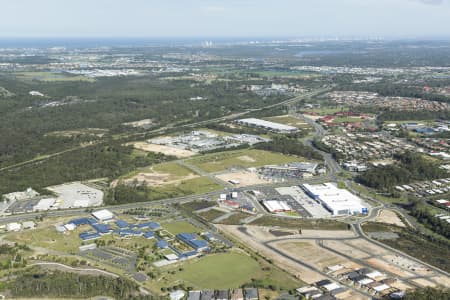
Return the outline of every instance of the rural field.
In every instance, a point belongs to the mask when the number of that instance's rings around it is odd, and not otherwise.
[[[167,146],[148,143],[146,142],[136,142],[132,144],[135,148],[143,151],[150,152],[161,153],[165,155],[178,157],[179,158],[183,158],[192,156],[196,155],[196,153],[188,150],[185,150]]]
[[[181,233],[197,233],[200,231],[199,228],[194,227],[192,224],[186,221],[176,221],[178,222],[174,222],[166,223],[162,224],[162,227],[174,235]]]
[[[241,168],[260,167],[265,165],[278,164],[283,164],[293,162],[303,161],[305,159],[302,158],[280,154],[262,150],[250,149],[252,150],[242,150],[223,152],[210,154],[194,158],[188,160],[189,163],[201,169],[206,172],[217,172],[226,170],[232,168]]]
[[[237,187],[242,187],[252,185],[261,184],[265,184],[269,183],[268,181],[261,178],[259,178],[258,174],[254,172],[244,171],[240,171],[242,172],[233,172],[221,174],[216,175],[217,178],[225,182],[234,181],[238,181],[239,183],[234,185]]]
[[[179,183],[184,180],[191,179],[198,177],[198,175],[186,168],[174,162],[167,162],[139,169],[128,174],[120,178],[126,182],[132,182],[136,180],[140,182],[144,182],[147,186],[157,186],[173,184]]]
[[[263,118],[268,121],[269,121],[283,124],[299,128],[300,129],[311,129],[311,127],[309,124],[302,120],[288,115],[280,115],[282,116],[278,116]]]
[[[173,281],[182,280],[189,286],[190,285],[200,289],[219,289],[236,288],[241,286],[254,280],[258,280],[263,285],[271,285],[288,290],[298,287],[302,283],[295,280],[287,274],[270,266],[264,262],[256,260],[247,254],[238,252],[230,252],[206,256],[198,260],[184,264],[182,272],[178,272],[171,278]]]

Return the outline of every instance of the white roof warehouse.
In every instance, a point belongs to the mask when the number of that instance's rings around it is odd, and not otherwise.
[[[359,213],[367,213],[367,206],[362,200],[362,199],[354,195],[347,190],[337,188],[334,184],[330,183],[326,183],[322,184],[314,185],[307,184],[303,184],[302,187],[309,196],[318,201],[328,210],[334,215],[345,215]]]
[[[247,126],[251,127],[255,127],[264,129],[276,132],[287,133],[295,132],[299,129],[295,127],[282,124],[254,118],[247,118],[245,119],[241,119],[236,121],[238,124]]]

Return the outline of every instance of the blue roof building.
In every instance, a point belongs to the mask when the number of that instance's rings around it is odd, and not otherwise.
[[[187,258],[198,255],[198,252],[194,250],[195,251],[191,251],[187,252],[181,254],[181,258]]]
[[[148,239],[156,238],[155,237],[155,233],[151,231],[145,233],[144,234],[143,236]]]
[[[169,247],[168,243],[166,242],[168,241],[163,240],[159,240],[156,245],[157,247],[161,249],[165,249]]]
[[[135,227],[142,229],[151,228],[149,229],[156,230],[161,228],[161,227],[159,223],[153,222],[145,222],[147,223],[143,223],[135,225]]]
[[[194,233],[181,233],[177,235],[178,238],[184,241],[185,239],[186,241],[196,239],[197,235]]]
[[[197,235],[194,233],[181,233],[176,236],[176,237],[185,243],[193,248],[198,251],[205,251],[209,250],[208,242],[204,240],[198,239],[197,240]]]
[[[118,234],[122,237],[133,236],[142,236],[144,232],[131,229],[119,229],[114,232]]]
[[[96,239],[102,237],[96,232],[82,232],[84,233],[80,233],[79,236],[83,241]]]
[[[77,219],[71,220],[71,221],[67,223],[71,223],[77,226],[84,225],[91,225],[97,223],[97,221],[95,219],[91,218],[79,218]]]
[[[100,224],[96,223],[98,224],[93,224],[91,225],[93,229],[97,231],[97,233],[101,234],[101,235],[110,233],[112,231],[111,227],[107,224]]]
[[[129,227],[129,223],[125,221],[121,220],[118,220],[114,223],[120,228],[124,228]]]

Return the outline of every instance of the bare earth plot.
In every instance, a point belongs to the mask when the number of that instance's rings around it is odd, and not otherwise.
[[[396,225],[400,227],[405,227],[405,225],[395,212],[390,210],[384,209],[379,213],[379,214],[374,221],[388,224]]]
[[[147,185],[152,186],[157,186],[173,184],[180,183],[181,181],[196,178],[200,176],[193,174],[192,173],[186,176],[181,176],[178,178],[174,179],[171,174],[167,173],[158,173],[154,172],[156,173],[140,173],[133,177],[129,179],[125,180],[125,182],[131,182],[135,180],[139,182],[143,182]]]
[[[243,187],[247,186],[261,184],[265,184],[269,182],[265,180],[260,178],[259,178],[258,174],[257,174],[253,172],[244,171],[242,172],[234,172],[221,174],[215,176],[219,179],[226,182],[232,181],[236,181],[240,183],[235,185],[237,187]]]
[[[319,281],[325,278],[320,274],[311,270],[292,260],[279,254],[275,251],[264,245],[263,241],[257,239],[259,238],[253,236],[251,232],[245,233],[238,229],[242,226],[226,225],[215,225],[218,229],[242,241],[245,241],[246,245],[252,248],[252,249],[273,260],[275,264],[284,269],[298,278],[310,284]],[[272,234],[270,238],[273,238]]]
[[[330,240],[326,240],[328,241],[323,241],[323,244],[327,247],[335,250],[341,253],[344,253],[354,258],[359,259],[363,259],[368,257],[372,254],[370,254],[354,247],[347,245],[344,241]]]
[[[136,143],[132,143],[135,148],[143,151],[150,152],[162,153],[162,154],[170,156],[175,156],[179,158],[191,157],[192,156],[196,155],[196,153],[188,150],[185,150],[167,146],[161,145],[152,144],[144,142],[134,142]]]
[[[282,250],[286,253],[293,257],[300,259],[314,266],[318,269],[322,270],[329,266],[345,263],[346,259],[334,254],[327,250],[323,249],[316,245],[315,241],[281,241],[279,242],[274,242],[272,245]]]
[[[324,276],[292,259],[290,257],[312,264],[310,259],[314,260],[320,270],[325,265],[334,265],[344,260],[344,259],[325,250],[318,248],[313,241],[303,241],[299,238],[306,237],[328,238],[332,235],[338,237],[342,235],[342,237],[348,237],[348,231],[337,231],[333,233],[329,231],[320,231],[308,230],[302,231],[306,234],[298,235],[290,235],[288,240],[284,240],[285,237],[274,238],[274,235],[269,232],[269,228],[256,226],[215,225],[218,229],[237,238],[256,251],[271,259],[282,268],[306,282],[310,284],[326,278]],[[295,243],[299,243],[302,247],[295,247]],[[278,249],[281,253],[274,250]],[[286,255],[280,254],[285,252]],[[320,255],[316,254],[320,251]]]

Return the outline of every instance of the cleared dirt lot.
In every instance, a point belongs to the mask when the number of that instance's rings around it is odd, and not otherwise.
[[[231,180],[236,181],[240,182],[234,186],[238,187],[242,187],[259,184],[265,184],[269,182],[261,178],[260,179],[256,173],[243,171],[244,172],[234,172],[217,175],[215,176],[219,179],[223,181],[228,182]]]
[[[222,231],[242,241],[245,241],[245,244],[265,256],[272,259],[276,265],[299,278],[309,284],[316,282],[325,278],[320,274],[314,271],[309,269],[294,261],[277,253],[277,252],[266,246],[259,240],[250,233],[246,234],[238,229],[242,226],[224,225],[216,225],[217,228]],[[272,238],[274,237],[270,235]]]
[[[340,253],[344,253],[354,258],[359,259],[363,259],[369,257],[371,254],[368,253],[356,248],[346,244],[344,241],[324,241],[323,244],[328,247],[334,249]]]
[[[143,182],[147,185],[152,186],[158,186],[172,184],[180,183],[181,181],[196,178],[200,176],[193,174],[191,174],[187,176],[180,176],[180,178],[175,179],[174,180],[172,175],[167,173],[139,173],[139,174],[129,179],[125,180],[127,182],[134,182],[132,181],[136,180],[139,182]]]
[[[315,241],[281,241],[279,242],[272,243],[272,246],[274,246],[293,257],[300,259],[303,261],[307,262],[315,267],[320,270],[324,270],[327,266],[331,266],[339,264],[346,262],[344,258],[334,254],[331,252],[321,248],[316,245]]]
[[[152,144],[144,142],[134,142],[136,143],[132,143],[135,148],[143,151],[150,152],[162,153],[165,155],[174,156],[180,158],[190,157],[196,155],[196,153],[188,150],[186,150],[160,145]]]
[[[400,227],[406,227],[405,225],[395,212],[390,210],[384,209],[383,209],[376,218],[375,221],[375,222],[379,222],[383,223],[396,225]]]
[[[359,239],[354,239],[356,240],[352,240],[346,241],[347,244],[355,247],[359,249],[363,249],[363,251],[368,253],[380,255],[384,255],[388,254],[388,251],[376,245],[366,241],[367,240]]]
[[[382,272],[385,270],[398,276],[403,277],[413,276],[413,274],[405,271],[400,268],[393,265],[380,259],[374,258],[370,258],[372,259],[367,259],[366,262],[373,267],[381,271]]]

